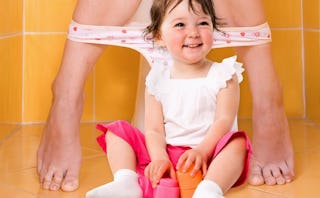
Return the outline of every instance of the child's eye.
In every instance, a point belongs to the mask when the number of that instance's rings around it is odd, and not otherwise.
[[[185,26],[185,24],[183,23],[178,23],[173,26],[175,27],[180,27],[180,28]]]
[[[209,22],[205,21],[203,21],[199,23],[199,25],[204,26],[210,25],[209,24]]]

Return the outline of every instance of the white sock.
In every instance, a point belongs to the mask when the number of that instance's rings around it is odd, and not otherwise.
[[[192,198],[223,198],[223,193],[219,185],[214,182],[210,180],[202,180],[198,185],[194,193]]]
[[[111,182],[93,189],[86,193],[86,198],[138,198],[142,198],[142,191],[139,185],[138,180],[138,174],[135,172],[131,170],[127,169],[119,169],[114,175],[114,181]]]

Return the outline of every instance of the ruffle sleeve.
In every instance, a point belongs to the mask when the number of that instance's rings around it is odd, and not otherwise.
[[[217,92],[218,91],[223,88],[227,87],[227,81],[231,79],[234,74],[236,74],[238,81],[238,83],[241,83],[243,79],[242,72],[243,74],[244,69],[242,66],[243,64],[236,61],[237,57],[235,56],[231,56],[233,57],[226,58],[220,63],[215,63],[213,66],[213,70],[211,71],[209,76],[208,76],[210,81],[213,81],[210,83],[211,85],[215,84],[215,88]]]
[[[165,76],[167,75],[168,71],[168,66],[165,66],[160,64],[158,65],[153,65],[146,78],[145,83],[148,93],[155,96],[157,100],[159,100],[160,94],[161,90],[162,92],[165,85]]]

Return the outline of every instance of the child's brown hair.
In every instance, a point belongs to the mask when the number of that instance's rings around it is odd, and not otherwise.
[[[151,23],[146,29],[145,32],[146,35],[150,35],[150,33],[153,38],[156,38],[160,36],[160,28],[168,8],[174,3],[176,3],[175,4],[172,9],[173,9],[178,5],[185,0],[154,0],[153,4],[150,11]],[[188,0],[189,2],[189,9],[190,9],[195,12],[194,5],[192,4],[197,3],[199,3],[204,13],[210,15],[213,27],[213,28],[218,30],[217,25],[218,25],[212,0]]]

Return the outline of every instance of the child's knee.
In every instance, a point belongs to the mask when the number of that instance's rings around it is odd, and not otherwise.
[[[107,145],[111,143],[117,142],[122,140],[121,139],[121,138],[111,131],[108,131],[105,136],[105,140],[107,143]]]
[[[242,136],[237,136],[233,138],[229,144],[233,147],[238,151],[241,151],[246,152],[247,148],[247,141],[246,137]]]

